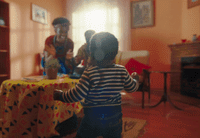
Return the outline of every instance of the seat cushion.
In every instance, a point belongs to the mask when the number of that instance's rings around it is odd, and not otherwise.
[[[118,51],[118,53],[115,58],[115,62],[116,64],[120,64],[120,60],[122,55],[122,51]]]
[[[134,59],[141,63],[148,65],[149,65],[149,52],[145,50],[139,50],[135,51],[124,51],[120,53],[120,59],[119,64],[125,66],[132,57]]]
[[[125,66],[125,67],[129,73],[130,74],[134,73],[132,72],[137,72],[138,74],[142,74],[143,69],[147,69],[147,70],[151,68],[151,67],[145,64],[141,63],[136,60],[132,58],[131,58]]]

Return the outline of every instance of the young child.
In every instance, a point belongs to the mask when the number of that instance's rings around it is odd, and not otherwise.
[[[113,61],[118,52],[118,42],[117,38],[113,35],[107,32],[101,32],[93,35],[90,41],[89,49],[90,51],[90,56],[92,65],[86,68],[77,85],[73,88],[65,92],[58,90],[54,90],[54,100],[58,100],[70,103],[77,102],[84,99],[83,105],[84,115],[80,126],[77,132],[77,138],[95,138],[98,136],[103,136],[103,138],[121,138],[122,126],[121,96],[120,92],[124,89],[128,92],[133,92],[137,90],[139,85],[138,81],[139,79],[137,74],[133,75],[135,79],[131,78],[124,66],[113,64]]]

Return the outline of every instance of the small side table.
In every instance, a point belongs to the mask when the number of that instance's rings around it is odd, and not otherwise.
[[[157,106],[161,103],[164,102],[164,105],[167,100],[174,108],[175,108],[179,110],[184,110],[176,106],[172,103],[170,98],[167,94],[167,82],[166,84],[167,80],[167,74],[170,73],[181,73],[181,71],[150,71],[150,73],[163,73],[164,77],[164,93],[159,102],[156,104],[152,106],[149,106],[149,108],[153,108]]]

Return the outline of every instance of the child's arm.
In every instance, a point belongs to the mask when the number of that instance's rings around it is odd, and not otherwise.
[[[134,92],[138,90],[139,86],[139,81],[140,79],[137,73],[135,72],[131,74],[131,77],[127,71],[126,72],[125,84],[124,89],[128,92]]]
[[[68,91],[64,92],[60,90],[54,90],[54,95],[53,93],[54,100],[59,100],[63,102],[71,103],[80,101],[85,98],[89,90],[90,85],[89,81],[89,77],[86,70],[85,70],[79,81],[74,88],[69,89]]]
[[[60,96],[62,96],[63,91],[61,90],[55,89],[53,95],[54,100],[60,100]]]
[[[135,72],[134,71],[131,75],[132,78],[138,80],[136,81],[140,82],[140,78],[138,74]]]

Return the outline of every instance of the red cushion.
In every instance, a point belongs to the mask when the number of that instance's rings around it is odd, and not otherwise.
[[[131,58],[125,66],[125,67],[129,73],[130,74],[134,73],[132,72],[138,72],[136,73],[141,74],[144,68],[145,69],[150,69],[151,67],[142,63],[141,63],[137,61],[132,58]]]
[[[85,66],[84,65],[84,58],[81,65]]]

